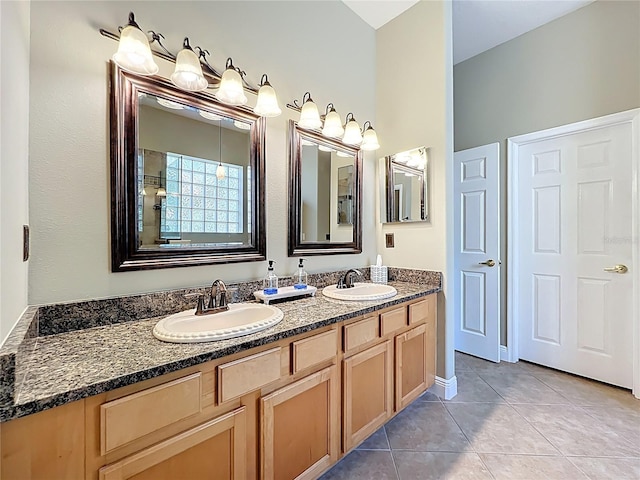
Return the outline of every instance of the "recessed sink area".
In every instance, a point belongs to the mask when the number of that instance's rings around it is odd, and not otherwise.
[[[355,301],[378,300],[394,297],[397,293],[395,288],[389,285],[384,284],[366,283],[359,283],[355,282],[353,287],[338,289],[336,285],[327,286],[322,291],[323,295],[334,299]]]
[[[230,309],[219,313],[197,316],[194,309],[181,312],[171,315],[159,321],[153,329],[153,335],[160,340],[173,343],[190,343],[205,342],[233,338],[250,334],[264,330],[275,325],[281,321],[283,317],[282,311],[273,306],[255,303],[236,303],[228,305]]]

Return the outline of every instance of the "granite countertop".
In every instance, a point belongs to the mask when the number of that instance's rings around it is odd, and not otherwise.
[[[440,281],[415,283],[394,281],[388,283],[398,290],[396,297],[384,300],[362,302],[334,300],[323,296],[319,291],[316,296],[274,305],[283,311],[285,317],[277,325],[261,332],[232,339],[204,343],[186,344],[165,343],[152,336],[152,328],[161,317],[157,317],[25,339],[20,360],[15,367],[15,378],[20,379],[15,385],[13,403],[0,410],[0,421],[6,421],[128,385],[292,336],[440,291]]]

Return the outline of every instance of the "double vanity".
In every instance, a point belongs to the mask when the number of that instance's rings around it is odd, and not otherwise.
[[[426,390],[434,382],[436,292],[440,290],[439,273],[396,269],[388,286],[358,281],[346,294],[359,299],[395,291],[395,296],[374,300],[348,300],[331,298],[335,276],[326,275],[325,293],[268,306],[245,301],[240,287],[240,303],[230,303],[228,311],[198,318],[234,318],[234,310],[257,311],[280,311],[283,317],[272,326],[233,338],[197,343],[169,343],[157,339],[152,332],[168,315],[119,323],[109,314],[110,307],[140,309],[149,298],[108,299],[74,305],[31,308],[32,322],[43,322],[41,330],[54,330],[49,323],[66,323],[52,318],[52,309],[82,318],[81,310],[102,311],[112,324],[29,338],[31,325],[16,353],[13,403],[1,410],[2,478],[92,478],[99,479],[150,478],[281,479],[316,478]],[[176,310],[175,295],[166,291],[166,308]]]

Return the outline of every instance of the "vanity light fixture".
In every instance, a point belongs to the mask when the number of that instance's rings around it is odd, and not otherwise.
[[[275,91],[268,81],[267,75],[263,74],[260,84],[256,105],[253,110],[257,115],[265,117],[274,117],[279,116],[282,112],[278,104],[277,96]]]
[[[220,122],[218,126],[219,130],[219,164],[216,170],[216,176],[218,180],[223,180],[225,177],[225,169],[221,162],[222,158],[222,122]]]
[[[184,37],[183,48],[177,55],[175,68],[171,78],[172,83],[181,89],[192,92],[205,90],[209,85],[203,74],[201,64],[199,58],[190,46],[188,37]]]
[[[327,146],[323,145],[319,145],[318,148],[320,151],[327,152],[334,152],[335,150]]]
[[[201,110],[198,111],[198,112],[200,116],[209,120],[215,121],[219,121],[223,118],[221,116],[207,111]]]
[[[166,197],[167,195],[166,189],[163,187],[159,187],[156,193],[156,196],[159,197]]]
[[[302,100],[303,104],[300,111],[300,119],[298,124],[301,128],[310,129],[316,129],[322,127],[322,122],[316,105],[312,100],[310,92],[306,92],[303,96]],[[295,100],[293,104],[297,104]]]
[[[247,123],[238,120],[234,120],[233,124],[234,124],[235,127],[241,130],[249,130],[251,129],[251,125]]]
[[[167,108],[177,110],[184,109],[184,105],[180,103],[166,99],[158,96],[156,100],[158,104]]]
[[[380,146],[378,142],[377,135],[375,131],[372,126],[370,121],[366,121],[363,126],[364,132],[361,147],[361,149],[365,151],[373,151],[379,149]],[[367,128],[367,124],[369,125]]]
[[[248,102],[245,92],[249,91],[259,96],[254,112],[263,117],[275,117],[281,113],[274,90],[267,80],[266,75],[263,76],[259,87],[255,87],[245,79],[245,72],[233,65],[231,58],[227,59],[226,67],[222,75],[208,63],[206,56],[209,52],[199,47],[190,47],[188,38],[184,39],[182,48],[177,56],[170,52],[162,43],[163,35],[152,31],[144,32],[135,21],[133,12],[130,12],[128,25],[118,28],[119,35],[103,29],[99,30],[102,35],[119,42],[118,50],[112,57],[113,61],[124,70],[141,75],[155,75],[159,69],[153,59],[153,55],[177,64],[170,80],[179,88],[191,92],[202,91],[208,88],[218,89],[214,97],[221,102],[230,105],[244,105]],[[159,48],[150,49],[155,43]]]
[[[215,97],[222,102],[229,105],[243,105],[247,103],[247,98],[244,92],[240,71],[234,66],[231,58],[229,57],[226,63],[226,68],[220,81],[220,85]]]
[[[343,143],[350,145],[359,145],[363,142],[363,137],[361,132],[360,127],[352,113],[351,112],[347,114],[345,122],[346,122],[344,135],[342,139]]]
[[[159,68],[153,59],[152,54],[147,36],[140,28],[136,22],[133,12],[129,12],[129,23],[121,30],[118,49],[116,53],[112,56],[113,61],[123,69],[137,74],[146,76],[156,74]]]
[[[334,107],[333,103],[329,103],[326,108],[326,112],[324,121],[324,125],[322,130],[322,134],[327,137],[336,138],[340,138],[344,133],[344,129],[342,125],[341,117],[336,111]]]

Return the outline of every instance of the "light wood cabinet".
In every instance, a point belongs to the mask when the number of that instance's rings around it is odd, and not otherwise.
[[[332,366],[297,381],[266,396],[261,399],[261,479],[266,480],[315,479],[339,459],[340,426],[339,417],[340,399],[337,367]]]
[[[343,361],[343,448],[345,452],[353,448],[381,426],[393,414],[393,346],[391,340],[387,340],[382,343],[367,349]]]
[[[426,326],[423,324],[415,328],[395,337],[395,400],[396,410],[398,411],[404,408],[427,389],[427,343]]]
[[[350,320],[163,375],[38,413],[0,424],[0,478],[5,479],[166,479],[218,479],[277,480],[317,478],[349,451],[358,445],[434,383],[436,354],[436,294],[419,300],[403,303]]]
[[[157,480],[202,479],[209,478],[223,480],[244,480],[246,460],[246,418],[245,407],[242,407],[143,450],[137,453],[100,469],[99,474],[100,480],[123,480],[127,479],[144,480]]]

